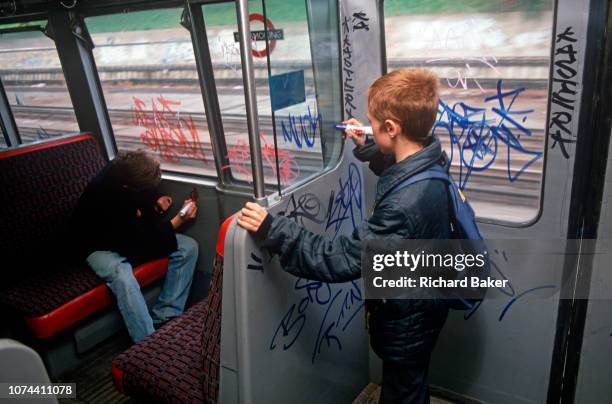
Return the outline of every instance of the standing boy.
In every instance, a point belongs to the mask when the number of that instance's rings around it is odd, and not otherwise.
[[[309,231],[283,216],[272,216],[261,206],[249,202],[242,210],[238,224],[253,233],[261,242],[261,246],[278,255],[283,269],[302,278],[331,282],[344,282],[360,278],[362,241],[371,239],[449,239],[451,233],[448,208],[446,183],[435,179],[424,180],[394,191],[395,187],[409,177],[435,164],[442,164],[442,150],[439,141],[430,134],[438,110],[438,78],[430,71],[418,69],[407,69],[392,72],[377,79],[370,87],[368,94],[368,119],[372,125],[374,141],[389,166],[380,173],[372,216],[349,236],[340,236],[332,241]],[[431,353],[449,310],[442,300],[368,300],[366,307],[370,314],[369,319],[370,342],[373,349],[383,360],[383,378],[380,403],[429,403],[427,372]],[[354,132],[346,131],[350,138],[359,139]],[[346,122],[361,125],[357,120]]]

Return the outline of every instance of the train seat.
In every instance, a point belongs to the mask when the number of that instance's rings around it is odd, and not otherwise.
[[[48,338],[114,302],[112,293],[102,280],[83,265],[60,264],[62,254],[69,253],[69,245],[62,245],[61,235],[63,228],[86,185],[104,165],[105,161],[93,136],[88,134],[59,137],[50,141],[30,144],[0,152],[0,204],[3,212],[0,227],[0,255],[4,259],[0,303],[23,316],[28,327],[37,338]],[[147,263],[134,269],[135,275],[142,287],[165,275],[167,268],[168,258]]]
[[[223,262],[225,235],[233,217],[226,219],[219,230],[209,292],[206,298],[189,309],[183,314],[116,357],[112,364],[112,374],[116,387],[125,394],[136,397],[151,399],[163,402],[217,402],[219,379]]]

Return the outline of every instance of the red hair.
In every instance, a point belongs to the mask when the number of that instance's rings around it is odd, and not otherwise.
[[[382,123],[387,119],[391,119],[399,124],[402,130],[402,134],[414,142],[423,143],[427,138],[436,118],[438,109],[438,100],[439,78],[432,72],[425,69],[403,69],[391,72],[378,78],[370,87],[368,93],[368,109],[370,114]]]

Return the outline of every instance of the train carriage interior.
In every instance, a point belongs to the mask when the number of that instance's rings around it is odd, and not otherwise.
[[[370,346],[364,279],[332,284],[293,276],[237,222],[242,206],[251,201],[334,242],[353,235],[373,214],[379,176],[354,155],[355,144],[334,126],[352,117],[367,123],[369,85],[383,74],[406,68],[430,69],[439,77],[438,112],[431,131],[448,157],[450,174],[473,208],[478,226],[489,246],[492,279],[505,281],[466,310],[451,310],[433,351],[428,372],[431,403],[604,403],[612,398],[612,275],[608,269],[612,251],[612,151],[609,138],[612,134],[612,6],[605,0],[0,0],[0,270],[0,402],[64,402],[377,403],[380,397],[383,363]],[[119,154],[144,150],[161,164],[160,194],[172,196],[167,218],[177,215],[184,200],[197,197],[197,216],[179,230],[195,241],[198,254],[184,312],[136,343],[129,335],[110,285],[79,260],[68,232],[77,202],[92,179]],[[171,259],[160,257],[133,264],[133,274],[150,309],[159,300],[171,267]],[[37,384],[70,389],[36,396],[25,387]]]

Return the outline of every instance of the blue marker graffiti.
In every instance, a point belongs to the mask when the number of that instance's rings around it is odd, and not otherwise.
[[[507,280],[507,288],[497,288],[501,293],[511,298],[511,299],[501,311],[497,321],[501,322],[502,321],[512,306],[521,298],[528,294],[545,289],[555,289],[556,285],[544,285],[531,288],[517,294],[510,280],[504,273],[500,267],[495,261],[491,260],[491,280],[499,279],[502,280]],[[464,315],[464,319],[467,320],[480,308],[483,301],[481,301],[474,304],[468,312]],[[504,262],[509,262],[505,251],[501,251],[494,250],[496,254],[500,255]],[[499,276],[499,278],[495,276],[495,271]]]
[[[542,157],[543,152],[527,150],[521,143],[521,136],[532,136],[532,130],[523,125],[534,109],[517,110],[512,108],[525,87],[507,91],[502,90],[502,80],[498,80],[496,94],[484,99],[485,103],[496,103],[489,108],[474,107],[462,102],[455,103],[452,107],[440,100],[437,120],[433,129],[433,133],[439,136],[448,136],[451,144],[450,160],[459,158],[459,187],[464,190],[472,173],[487,170],[502,153],[501,149],[505,146],[506,150],[506,164],[508,181],[512,182],[519,178],[532,164]],[[521,154],[527,157],[527,161],[518,167],[512,167],[516,162],[515,156]],[[454,156],[456,147],[458,156]]]
[[[359,170],[355,163],[350,163],[348,173],[348,179],[339,178],[339,192],[332,191],[329,200],[327,216],[326,230],[333,226],[334,230],[333,240],[338,235],[344,221],[350,219],[353,229],[360,225],[363,220],[361,190],[362,182]]]
[[[281,125],[284,141],[291,143],[295,143],[297,147],[301,149],[304,145],[308,148],[314,147],[316,135],[322,121],[321,113],[313,116],[309,105],[307,114],[301,115],[297,117],[291,114],[288,115],[288,122],[286,125],[285,121],[281,121]]]
[[[336,284],[332,285],[318,281],[314,281],[298,278],[294,286],[294,290],[302,292],[303,296],[299,302],[292,304],[277,328],[272,338],[269,349],[276,350],[277,344],[282,343],[283,350],[289,350],[298,339],[307,321],[310,307],[316,306],[325,307],[325,313],[320,321],[317,335],[314,343],[311,360],[313,364],[324,347],[335,348],[341,352],[342,344],[341,335],[348,327],[364,305],[363,297],[358,282],[354,281],[344,284]]]

